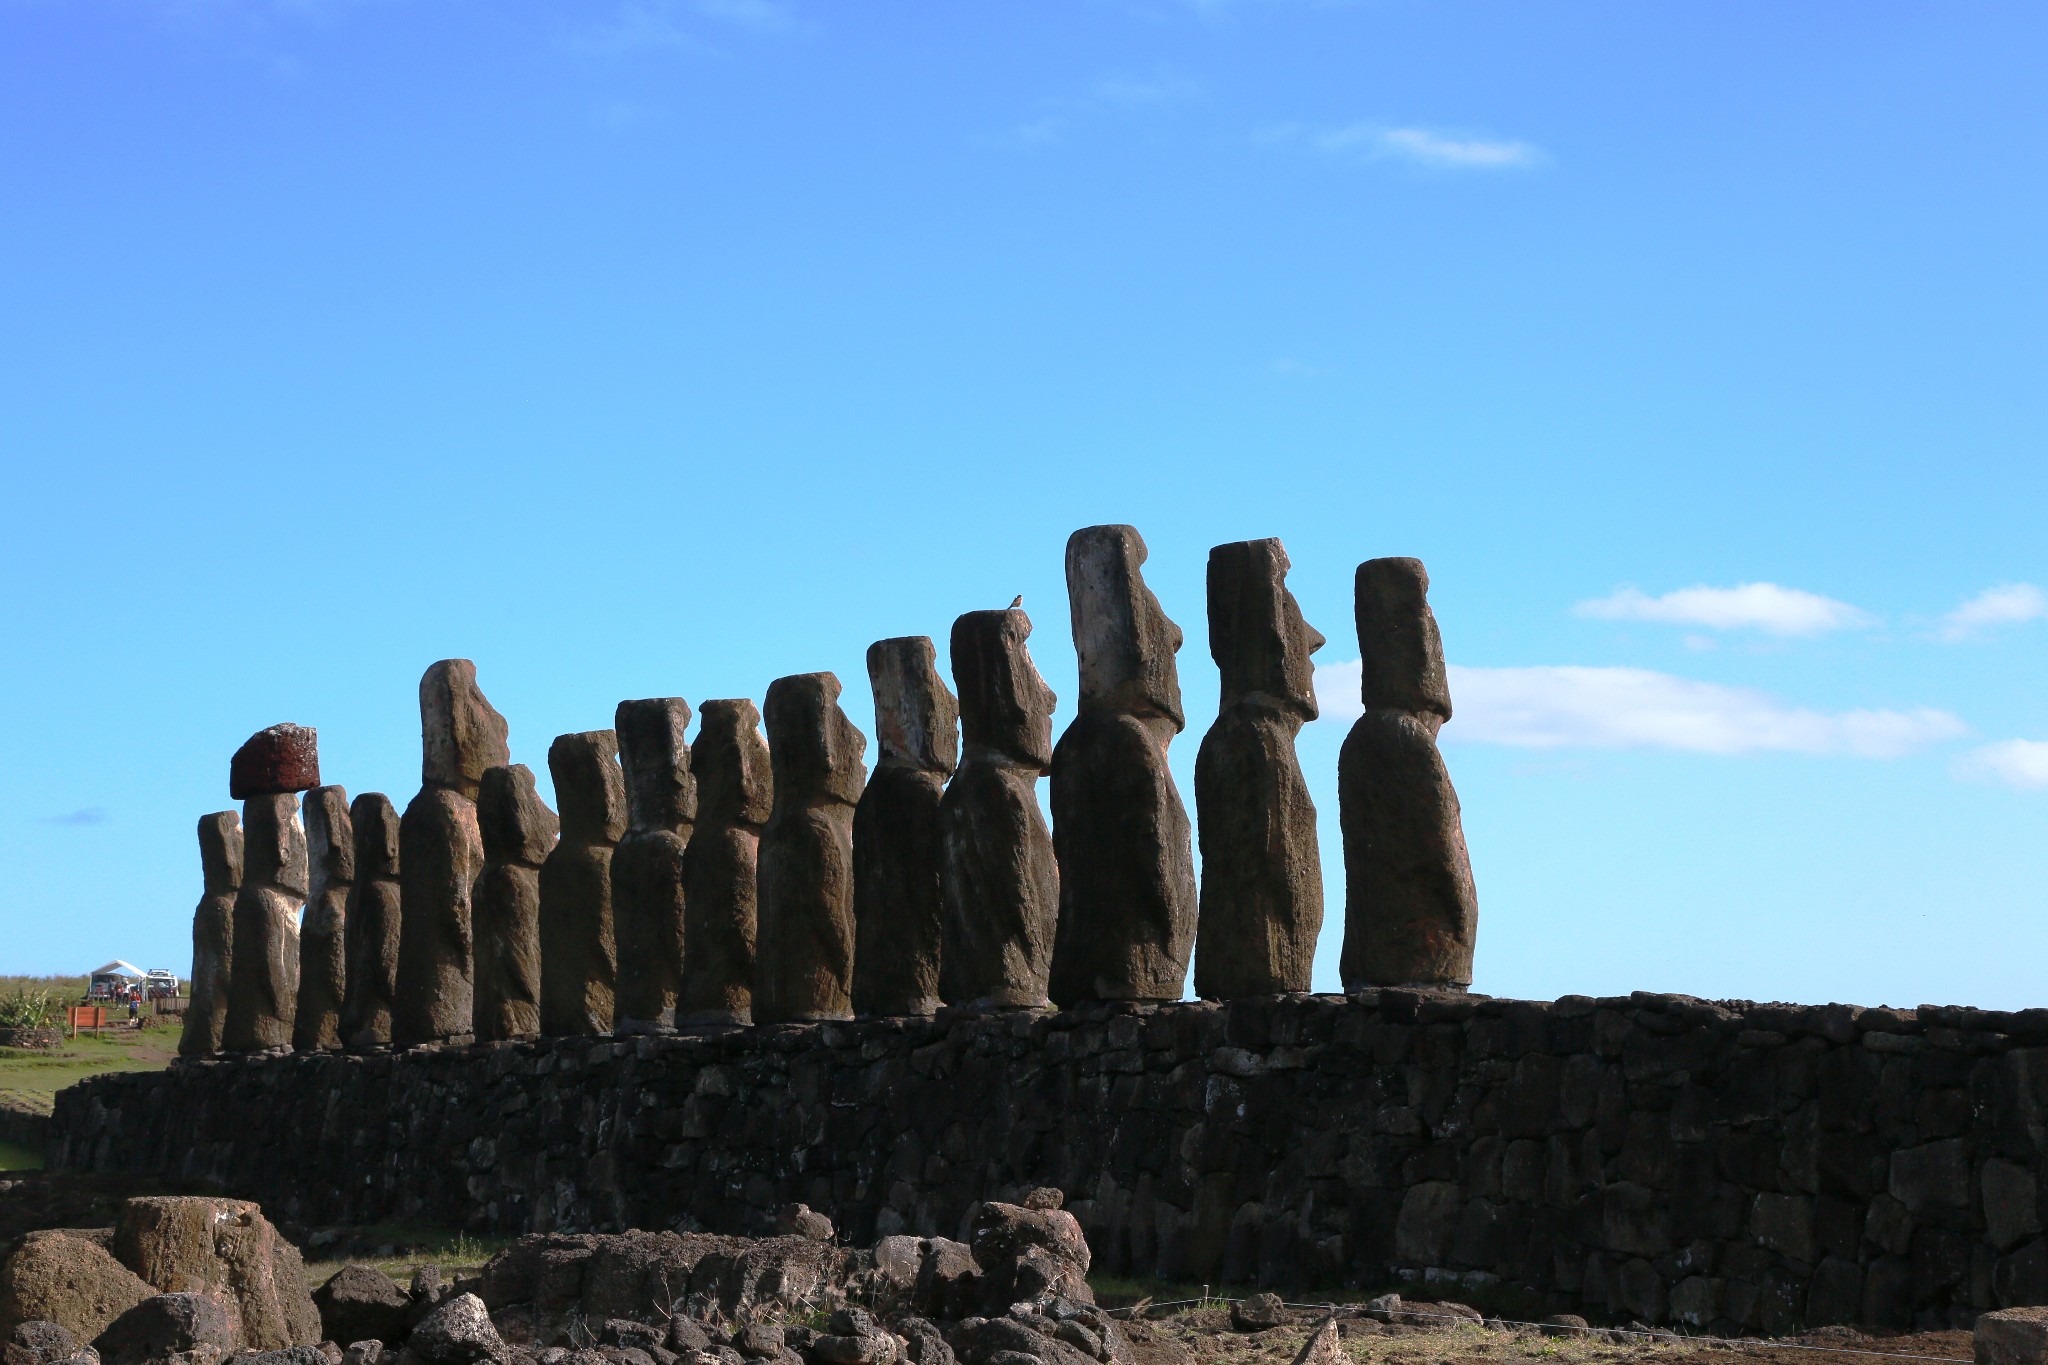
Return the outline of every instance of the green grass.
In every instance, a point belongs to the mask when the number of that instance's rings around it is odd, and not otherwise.
[[[39,1170],[43,1168],[43,1160],[40,1153],[22,1145],[0,1141],[0,1172]]]
[[[393,1223],[350,1228],[346,1231],[353,1245],[373,1247],[390,1245],[394,1254],[383,1257],[373,1255],[337,1256],[327,1249],[315,1249],[308,1254],[308,1276],[316,1286],[346,1264],[371,1265],[403,1284],[417,1266],[432,1265],[439,1267],[448,1280],[475,1274],[490,1257],[510,1242],[507,1238],[478,1237],[468,1233],[429,1225]]]
[[[87,1077],[107,1072],[161,1070],[175,1057],[182,1032],[182,1016],[149,1017],[149,1026],[138,1031],[126,1027],[125,1009],[117,1013],[109,1008],[110,1025],[98,1036],[88,1033],[66,1038],[55,1051],[0,1048],[0,1107],[48,1113],[57,1091]],[[7,983],[23,978],[0,978],[0,995],[12,989]],[[67,1004],[77,996],[66,995]]]

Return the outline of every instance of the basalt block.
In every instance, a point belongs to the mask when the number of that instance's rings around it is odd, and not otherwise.
[[[485,861],[473,892],[476,978],[473,1016],[477,1041],[498,1041],[539,1036],[542,971],[540,936],[540,868],[555,846],[559,825],[556,815],[540,798],[531,769],[515,764],[487,769],[481,780],[476,812]]]
[[[253,796],[243,803],[244,875],[235,899],[232,962],[222,1049],[233,1053],[291,1047],[298,992],[298,915],[308,887],[307,845],[295,794]]]
[[[621,701],[614,714],[626,789],[628,821],[612,861],[613,906],[618,968],[616,1010],[618,1032],[630,1034],[673,1031],[685,955],[687,910],[684,862],[696,818],[697,798],[686,735],[692,712],[682,697]]]
[[[603,730],[560,735],[549,748],[549,763],[560,811],[560,840],[544,862],[540,876],[541,1032],[552,1037],[611,1033],[615,1016],[616,968],[611,872],[614,847],[626,826],[625,788],[614,731]]]
[[[250,737],[232,757],[230,772],[230,798],[242,801],[257,796],[293,793],[309,790],[320,785],[317,734],[315,728],[288,723],[271,726]]]
[[[357,796],[350,808],[355,877],[349,889],[345,927],[345,988],[341,1028],[344,1045],[352,1051],[364,1051],[390,1044],[401,937],[400,816],[385,794],[373,792]]]
[[[744,698],[705,701],[690,764],[697,795],[697,819],[684,855],[685,951],[676,1010],[678,1028],[717,1028],[751,1023],[757,934],[758,854],[760,833],[773,808],[772,764],[755,703]]]
[[[341,1012],[345,1001],[347,904],[354,877],[354,851],[347,794],[341,786],[319,786],[306,795],[303,812],[309,863],[309,886],[299,931],[299,988],[292,1043],[297,1051],[335,1050],[341,1046]]]
[[[197,824],[203,874],[203,892],[194,913],[192,980],[179,1052],[185,1056],[203,1056],[219,1051],[226,1019],[228,983],[232,972],[234,902],[243,876],[244,842],[238,813],[230,810],[202,816]]]

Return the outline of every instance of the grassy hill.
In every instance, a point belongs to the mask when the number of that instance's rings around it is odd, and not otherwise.
[[[175,1057],[182,1032],[182,1020],[179,1016],[145,1017],[147,1026],[137,1031],[126,1026],[125,1009],[109,1008],[110,1026],[98,1037],[89,1034],[67,1039],[53,1052],[0,1047],[0,1109],[19,1114],[48,1115],[57,1091],[81,1079],[104,1072],[163,1069]],[[84,977],[42,977],[0,976],[0,1001],[16,994],[49,991],[60,1006],[80,1001],[86,988]],[[0,1171],[35,1169],[41,1166],[40,1153],[23,1144],[0,1141]]]

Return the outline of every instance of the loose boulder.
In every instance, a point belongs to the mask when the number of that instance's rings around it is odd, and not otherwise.
[[[337,1342],[379,1341],[390,1344],[404,1338],[411,1299],[404,1288],[372,1266],[346,1265],[312,1293],[325,1338]]]
[[[105,1365],[139,1365],[186,1352],[209,1351],[223,1356],[238,1345],[234,1313],[220,1297],[207,1293],[184,1292],[152,1296],[119,1316],[91,1343]]]
[[[415,1327],[406,1344],[406,1352],[429,1365],[474,1365],[482,1361],[499,1361],[508,1358],[509,1351],[493,1324],[482,1300],[476,1294],[464,1293],[450,1298]]]
[[[11,1333],[21,1325],[41,1320],[54,1323],[79,1340],[92,1341],[122,1314],[156,1293],[149,1283],[138,1277],[105,1249],[78,1233],[58,1229],[28,1233],[0,1272],[0,1331]]]
[[[114,1251],[119,1260],[162,1293],[224,1292],[238,1312],[241,1344],[261,1351],[322,1341],[321,1319],[309,1290],[300,1253],[263,1216],[258,1205],[246,1201],[180,1196],[135,1198],[127,1201],[115,1232]]]

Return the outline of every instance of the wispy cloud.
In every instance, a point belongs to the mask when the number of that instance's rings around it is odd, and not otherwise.
[[[1363,161],[1398,160],[1417,165],[1450,170],[1497,171],[1526,170],[1544,163],[1550,158],[1543,150],[1530,142],[1457,133],[1417,126],[1397,126],[1375,121],[1363,121],[1335,126],[1286,124],[1264,130],[1258,140],[1303,146],[1329,157]]]
[[[2048,789],[2048,742],[2010,739],[1981,746],[1960,757],[1954,766],[1957,776],[1978,780],[1996,780],[2018,789]]]
[[[1159,110],[1197,98],[1204,89],[1199,82],[1169,70],[1146,75],[1114,74],[1098,78],[1084,92],[1048,98],[1038,102],[1038,114],[1014,126],[1008,134],[991,140],[1001,144],[1034,147],[1056,142],[1092,119],[1103,119],[1121,112]]]
[[[93,806],[44,817],[42,823],[51,825],[77,827],[104,824],[108,819],[108,812],[102,807]]]
[[[1979,637],[1996,627],[2023,623],[2048,617],[2048,593],[2030,583],[2008,583],[1989,588],[1964,602],[1941,618],[1936,631],[1937,638],[1953,642]]]
[[[799,33],[808,27],[792,7],[776,0],[626,0],[606,24],[584,35],[576,45],[587,51],[610,53],[662,48],[710,50],[709,34],[719,28],[771,35]]]
[[[1576,615],[1597,619],[1646,621],[1727,630],[1753,629],[1780,636],[1805,636],[1877,624],[1877,617],[1850,604],[1809,592],[1758,581],[1727,588],[1696,586],[1652,597],[1634,588],[1623,588],[1605,598],[1581,602],[1573,609]]]

